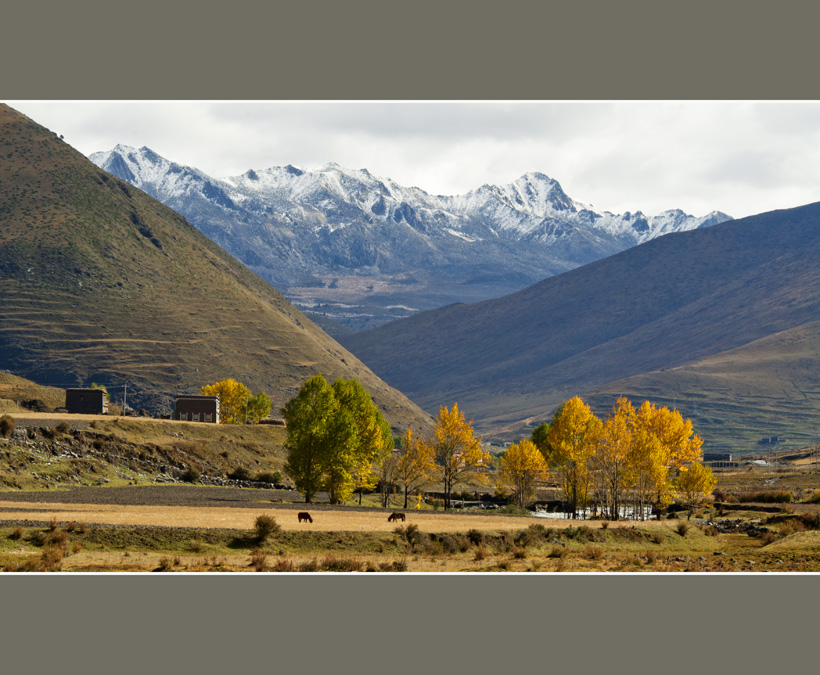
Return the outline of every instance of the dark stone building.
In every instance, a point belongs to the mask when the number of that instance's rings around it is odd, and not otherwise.
[[[188,396],[177,396],[173,418],[176,420],[215,423],[219,422],[219,396],[191,395]]]
[[[99,388],[75,388],[66,390],[66,400],[65,407],[68,413],[73,414],[107,414],[108,410],[107,397],[106,390]]]

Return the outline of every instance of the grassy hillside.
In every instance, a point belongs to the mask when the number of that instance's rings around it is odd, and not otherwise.
[[[222,425],[108,416],[44,414],[18,412],[10,414],[16,426],[7,437],[0,436],[0,491],[11,489],[60,489],[85,486],[119,486],[133,484],[184,482],[201,476],[203,481],[218,484],[239,469],[252,479],[262,474],[281,471],[285,458],[283,445],[286,434],[284,427],[272,425]],[[277,477],[284,484],[286,477]]]
[[[669,235],[542,282],[517,293],[482,303],[449,306],[341,339],[379,375],[433,412],[439,404],[457,401],[482,431],[511,431],[545,419],[566,397],[607,392],[610,400],[597,399],[602,408],[609,408],[625,379],[701,363],[707,359],[802,326],[808,336],[814,335],[820,316],[820,270],[815,263],[820,251],[820,204],[773,212],[700,230]],[[796,400],[788,382],[799,380],[806,368],[807,359],[782,360],[778,368],[767,365],[779,360],[784,345],[775,340],[749,352],[732,376],[732,391],[745,393],[744,406],[725,404],[720,416],[729,429],[740,408],[752,404],[751,411],[773,405],[796,422],[818,399],[812,388],[804,388],[805,400]],[[676,395],[693,397],[708,383],[705,376],[678,394],[667,377],[659,386],[644,386],[649,380],[629,380],[633,387],[623,389],[638,397],[672,400]],[[750,433],[771,436],[766,422]],[[722,389],[718,385],[710,395],[719,401]]]
[[[130,404],[168,413],[176,393],[197,393],[201,386],[230,376],[269,394],[276,409],[292,396],[306,379],[319,371],[330,379],[355,376],[370,391],[383,413],[396,428],[427,425],[429,417],[400,393],[383,383],[372,372],[297,310],[277,292],[200,233],[184,219],[144,193],[102,171],[51,132],[6,106],[0,108],[0,367],[44,385],[80,386],[95,382],[117,388],[127,384]]]
[[[65,405],[65,389],[41,386],[31,381],[6,372],[0,372],[0,413],[14,412],[20,409],[20,404],[27,401],[41,401],[51,410]]]

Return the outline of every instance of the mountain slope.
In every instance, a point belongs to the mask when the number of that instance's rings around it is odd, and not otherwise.
[[[0,106],[0,289],[0,366],[40,383],[66,387],[96,382],[116,386],[128,385],[129,403],[167,410],[175,393],[196,393],[202,385],[232,376],[254,389],[267,391],[278,408],[313,374],[321,371],[327,378],[356,377],[370,391],[389,420],[396,426],[425,424],[428,417],[402,395],[383,383],[342,347],[310,322],[276,291],[217,246],[177,214],[139,190],[101,170],[53,134],[7,106]]]
[[[110,151],[91,154],[92,162],[142,189],[183,215],[209,237],[285,293],[299,308],[323,314],[356,330],[457,301],[473,301],[496,297],[671,231],[689,230],[730,219],[718,211],[697,219],[676,209],[658,215],[597,213],[568,197],[558,182],[540,173],[529,173],[507,186],[487,185],[461,196],[437,196],[371,175],[367,170],[349,170],[333,163],[313,172],[290,166],[248,171],[240,176],[216,180],[196,169],[173,163],[145,147],[138,149],[120,145]]]
[[[689,232],[671,234],[544,281],[506,297],[475,304],[446,307],[343,338],[343,343],[386,380],[404,391],[429,410],[454,399],[475,418],[479,428],[515,428],[546,416],[566,397],[601,390],[615,381],[698,362],[782,332],[820,320],[820,270],[815,263],[820,251],[820,204],[773,212]],[[756,395],[767,396],[772,392],[761,389]]]

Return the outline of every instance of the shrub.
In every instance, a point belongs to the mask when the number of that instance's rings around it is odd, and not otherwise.
[[[602,558],[603,552],[602,547],[593,546],[595,547],[588,547],[585,552],[588,557],[593,560],[598,560]]]
[[[273,472],[264,472],[260,473],[256,476],[255,480],[259,482],[264,482],[272,484],[276,484],[281,483],[282,479],[282,473],[279,471],[275,471]]]
[[[255,571],[260,572],[266,571],[268,568],[267,559],[267,555],[262,552],[259,548],[255,548],[252,553],[249,566],[253,567]]]
[[[513,557],[516,559],[525,559],[527,554],[525,548],[513,547]]]
[[[261,542],[266,541],[268,537],[279,532],[282,526],[278,524],[274,517],[264,514],[257,517],[254,526],[257,538]]]
[[[166,572],[171,571],[173,564],[171,558],[167,557],[164,557],[160,559],[158,567],[153,570],[159,572]]]
[[[251,475],[248,469],[244,467],[240,466],[228,474],[228,478],[235,480],[246,481],[251,479]]]
[[[299,571],[304,572],[314,572],[318,571],[319,567],[318,560],[315,558],[311,560],[303,563],[299,566]],[[292,564],[290,570],[275,570],[278,571],[292,571]]]
[[[7,415],[3,415],[0,419],[0,437],[9,437],[14,429],[15,427],[15,422],[13,418]]]
[[[180,477],[184,482],[193,483],[200,481],[201,476],[200,472],[196,469],[192,467],[189,467],[182,473]]]
[[[61,562],[65,553],[64,549],[55,545],[48,545],[44,549],[39,562],[39,567],[44,571],[59,571],[61,568]]]
[[[806,499],[806,503],[820,504],[820,491],[816,491],[818,492],[815,492]]]
[[[57,432],[62,434],[66,434],[70,432],[70,426],[66,421],[61,421],[55,428]]]
[[[321,564],[321,569],[328,571],[353,572],[360,571],[362,567],[362,562],[349,558],[338,558],[332,554],[325,557]]]
[[[18,527],[8,536],[13,540],[18,540],[22,538],[24,534],[23,528],[22,527]]]
[[[563,546],[557,545],[552,547],[551,551],[547,554],[549,558],[564,558],[567,554],[567,549]]]
[[[690,524],[687,522],[681,522],[677,525],[676,530],[680,536],[685,537],[688,532],[690,528]]]
[[[484,540],[484,535],[480,530],[472,529],[467,532],[467,537],[472,544],[478,546],[482,544]]]
[[[474,557],[475,561],[481,561],[485,559],[487,554],[486,547],[482,544],[478,544]]]

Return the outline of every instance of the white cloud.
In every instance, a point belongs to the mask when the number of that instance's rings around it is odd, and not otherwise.
[[[196,167],[218,178],[285,163],[312,169],[332,161],[351,168],[368,168],[372,173],[439,194],[461,194],[486,183],[507,184],[528,171],[541,171],[558,180],[572,198],[614,212],[642,210],[650,215],[668,208],[681,208],[698,216],[717,209],[738,217],[820,200],[820,102],[650,101],[579,102],[472,102],[122,101],[12,101],[8,104],[59,134],[84,154],[112,148],[116,143],[149,147],[171,160]]]

